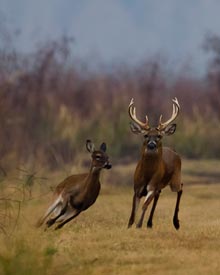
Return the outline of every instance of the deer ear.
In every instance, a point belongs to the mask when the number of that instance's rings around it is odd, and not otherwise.
[[[90,141],[92,140],[87,140],[86,142],[86,146],[87,150],[91,153],[94,152],[95,148],[94,144]]]
[[[174,133],[176,129],[176,124],[174,123],[175,124],[168,125],[164,130],[164,135],[168,135],[167,136],[174,134]]]
[[[131,131],[135,134],[139,134],[144,133],[144,132],[141,127],[137,124],[133,122],[130,122],[130,127]]]
[[[107,148],[106,143],[103,142],[100,146],[100,150],[104,152],[106,152]]]

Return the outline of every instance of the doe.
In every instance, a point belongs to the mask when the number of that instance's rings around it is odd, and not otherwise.
[[[72,175],[68,177],[57,186],[55,190],[54,197],[55,197],[53,202],[47,210],[45,214],[39,219],[36,226],[38,227],[45,223],[46,223],[46,227],[51,227],[55,222],[57,225],[55,229],[58,229],[62,227],[68,222],[72,220],[82,212],[89,208],[93,204],[94,204],[99,194],[100,188],[100,173],[103,168],[110,169],[111,167],[108,156],[106,152],[107,147],[105,143],[102,143],[99,150],[95,150],[94,144],[89,140],[87,140],[86,145],[87,150],[91,153],[92,160],[90,169],[88,173]]]
[[[134,194],[131,215],[128,224],[128,229],[134,223],[136,214],[140,201],[143,196],[146,196],[143,204],[141,216],[136,226],[138,228],[142,227],[144,216],[148,206],[154,198],[153,204],[147,224],[147,228],[153,226],[152,222],[155,209],[160,195],[161,190],[169,184],[172,191],[177,192],[177,198],[175,210],[173,218],[173,224],[176,229],[180,228],[178,217],[179,205],[182,193],[181,172],[181,158],[176,152],[169,148],[162,146],[162,137],[165,136],[172,135],[176,129],[176,124],[172,124],[179,112],[180,106],[177,99],[173,98],[173,110],[171,118],[165,122],[162,122],[162,114],[160,117],[158,127],[149,127],[148,118],[146,115],[146,122],[142,122],[136,118],[136,110],[134,106],[134,99],[131,100],[128,110],[130,118],[134,121],[130,123],[132,132],[136,134],[144,134],[144,140],[141,152],[141,156],[136,168],[134,175]]]

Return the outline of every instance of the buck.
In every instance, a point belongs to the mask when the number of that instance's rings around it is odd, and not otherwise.
[[[100,188],[100,173],[103,168],[110,169],[111,167],[108,156],[106,152],[107,147],[105,143],[102,143],[99,150],[95,150],[94,144],[89,140],[87,140],[86,145],[87,150],[91,153],[92,160],[90,169],[88,173],[72,175],[68,177],[57,186],[55,190],[54,196],[54,200],[51,206],[47,209],[46,213],[41,217],[37,223],[37,228],[45,223],[47,228],[51,226],[56,223],[57,225],[55,229],[59,229],[67,223],[79,215],[83,211],[84,211],[94,204],[99,194]]]
[[[181,158],[176,152],[169,148],[162,146],[162,140],[163,136],[168,136],[173,134],[176,129],[176,124],[172,123],[179,114],[180,107],[177,98],[172,99],[173,105],[173,110],[171,118],[165,122],[162,122],[162,114],[159,119],[159,123],[157,127],[149,127],[148,115],[145,122],[140,121],[136,116],[136,109],[134,106],[134,100],[132,99],[129,105],[128,111],[132,122],[130,123],[131,131],[136,134],[143,134],[144,140],[141,152],[141,157],[136,167],[134,175],[134,192],[131,215],[128,224],[129,229],[135,221],[136,212],[137,212],[140,200],[143,196],[146,196],[142,207],[142,214],[136,226],[138,228],[142,227],[145,213],[152,200],[154,200],[146,227],[152,228],[153,224],[152,222],[155,209],[162,189],[168,185],[169,185],[172,191],[177,193],[176,205],[173,218],[173,223],[175,228],[178,229],[180,228],[178,216],[180,199],[182,194],[181,171]]]

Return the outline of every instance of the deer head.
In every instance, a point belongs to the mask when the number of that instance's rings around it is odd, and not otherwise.
[[[86,146],[87,150],[91,153],[92,161],[92,167],[94,167],[96,169],[100,169],[104,168],[106,169],[110,169],[112,166],[109,161],[109,158],[106,152],[107,148],[106,143],[103,142],[100,146],[99,150],[95,150],[95,146],[94,145],[91,141],[92,140],[87,140],[86,142]]]
[[[130,122],[131,131],[136,134],[143,134],[145,139],[144,144],[145,145],[148,152],[156,152],[158,148],[162,146],[161,139],[162,141],[162,137],[166,135],[166,136],[171,135],[175,132],[176,128],[176,124],[171,122],[173,122],[179,114],[180,106],[176,97],[172,99],[173,105],[173,109],[171,117],[167,121],[163,122],[162,121],[162,114],[159,119],[159,123],[157,127],[150,127],[149,124],[148,116],[146,114],[146,117],[145,122],[140,121],[136,116],[136,109],[134,106],[134,100],[132,99],[129,105],[128,111],[129,115],[132,120],[131,124]]]

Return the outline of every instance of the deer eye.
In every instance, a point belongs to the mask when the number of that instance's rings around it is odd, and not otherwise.
[[[148,138],[149,137],[146,133],[144,136],[144,138]]]
[[[162,135],[157,135],[157,138],[160,139],[162,138]]]
[[[97,157],[96,155],[96,160],[100,160],[101,158],[102,157],[98,155]]]

